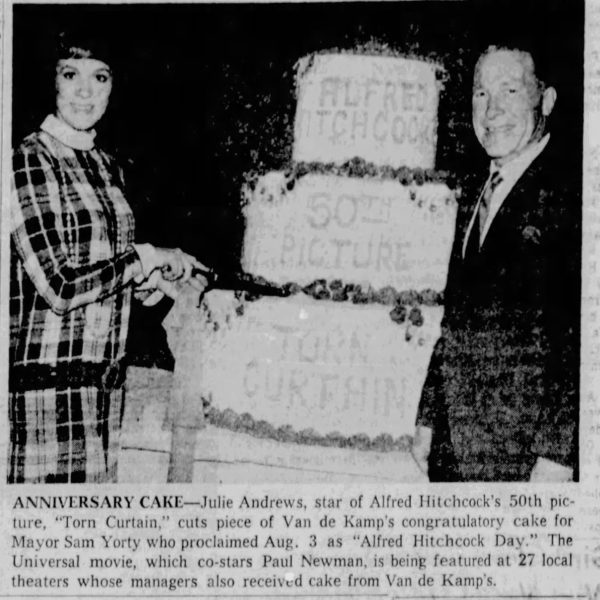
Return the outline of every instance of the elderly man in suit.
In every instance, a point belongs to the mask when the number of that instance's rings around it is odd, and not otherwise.
[[[434,350],[418,412],[413,455],[431,481],[570,481],[576,472],[577,446],[580,270],[580,189],[571,190],[572,179],[563,172],[546,125],[558,94],[538,72],[531,53],[515,48],[490,47],[479,59],[475,69],[472,100],[474,133],[490,159],[490,169],[472,190],[466,188],[457,218],[455,238],[449,269],[442,334]]]

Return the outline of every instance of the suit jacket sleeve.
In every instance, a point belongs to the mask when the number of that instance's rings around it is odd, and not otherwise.
[[[581,287],[580,264],[581,254],[580,199],[579,194],[562,190],[556,201],[553,213],[553,226],[550,231],[545,264],[546,279],[542,305],[541,326],[545,332],[548,348],[544,358],[545,388],[536,435],[532,449],[534,454],[572,468],[577,463],[577,446],[579,389],[580,339],[580,305]]]
[[[442,356],[443,340],[441,337],[436,344],[430,362],[424,386],[422,391],[416,419],[416,424],[419,426],[434,428],[440,406],[440,402],[443,402],[443,398],[438,397],[441,392],[441,385],[440,380],[441,376],[440,371],[442,363]]]

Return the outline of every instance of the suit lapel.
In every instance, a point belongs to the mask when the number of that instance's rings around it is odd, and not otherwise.
[[[540,154],[519,178],[505,199],[490,225],[487,234],[481,247],[481,251],[486,253],[499,246],[504,246],[508,241],[502,233],[508,230],[514,232],[518,226],[520,221],[527,220],[527,216],[539,200],[540,187],[539,182],[540,172],[543,165]]]

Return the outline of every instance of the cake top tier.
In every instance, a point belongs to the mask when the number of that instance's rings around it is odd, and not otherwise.
[[[440,85],[436,76],[439,67],[427,61],[393,56],[378,56],[346,53],[309,55],[298,62],[297,97],[293,159],[299,162],[316,162],[341,164],[356,157],[384,166],[431,169],[435,167],[438,101]]]

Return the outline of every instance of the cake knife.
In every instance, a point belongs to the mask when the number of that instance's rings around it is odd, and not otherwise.
[[[200,275],[206,279],[208,283],[207,289],[215,289],[244,291],[254,295],[286,297],[291,294],[290,290],[278,285],[271,284],[258,281],[250,274],[240,271],[228,271],[218,272],[211,269],[207,270],[196,267],[193,267],[191,275],[193,277]]]

